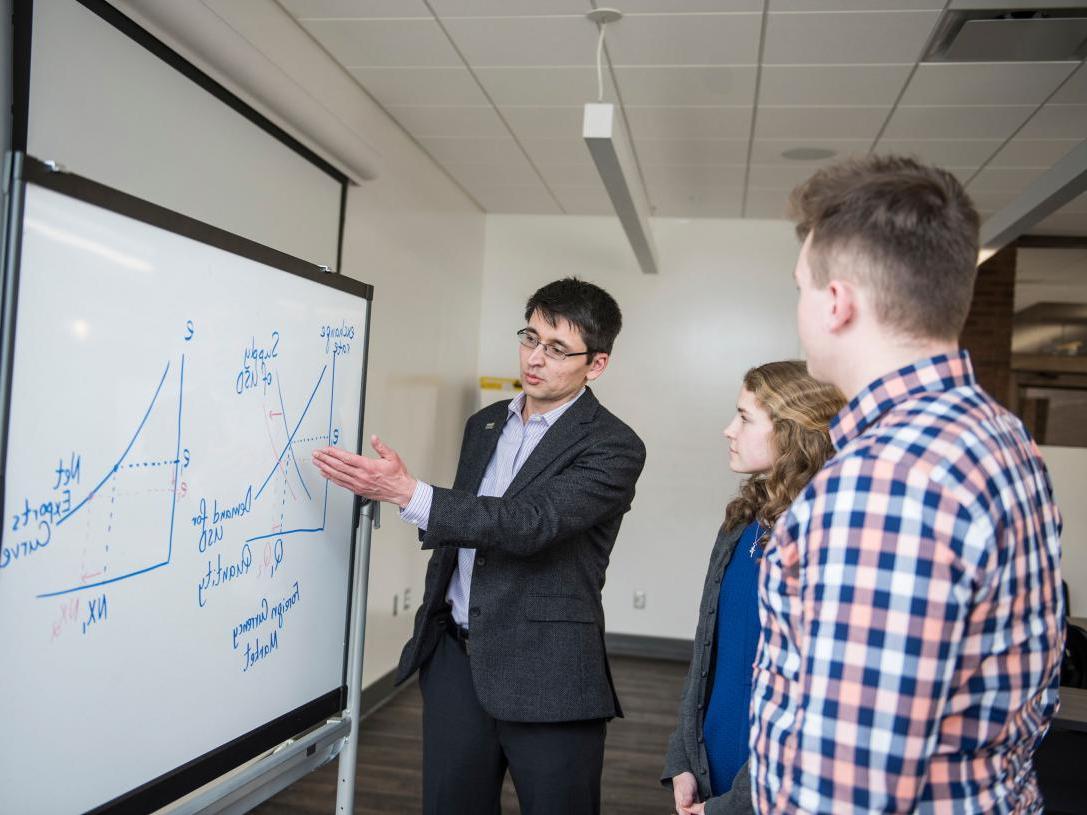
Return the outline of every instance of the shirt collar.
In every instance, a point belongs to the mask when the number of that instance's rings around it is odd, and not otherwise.
[[[550,411],[533,417],[541,419],[550,428],[558,418],[564,413],[584,394],[587,388],[583,387],[574,397]],[[516,417],[520,420],[522,411],[526,397],[525,393],[521,392],[508,404],[508,413]]]
[[[961,349],[956,355],[941,355],[920,360],[875,380],[857,394],[837,415],[831,422],[829,430],[833,444],[839,450],[862,433],[885,413],[897,404],[925,392],[942,392],[961,387],[977,386],[969,353]]]

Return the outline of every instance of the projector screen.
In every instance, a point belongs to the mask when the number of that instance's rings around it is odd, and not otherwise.
[[[56,161],[66,169],[315,264],[337,269],[344,176],[299,144],[284,143],[291,138],[141,29],[102,0],[36,0],[32,8],[29,69],[29,101],[26,113],[26,143],[14,146],[42,159]]]

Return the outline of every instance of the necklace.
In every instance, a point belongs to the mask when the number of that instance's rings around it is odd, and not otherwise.
[[[756,520],[756,532],[754,540],[749,550],[749,557],[753,558],[760,539],[762,535],[761,525]]]

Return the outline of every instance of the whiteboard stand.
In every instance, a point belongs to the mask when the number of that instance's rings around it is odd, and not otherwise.
[[[339,757],[336,810],[337,815],[350,815],[353,811],[356,772],[358,731],[361,723],[361,697],[364,642],[365,636],[365,615],[367,604],[368,566],[372,529],[380,527],[380,502],[364,500],[361,507],[360,537],[356,549],[359,555],[355,565],[352,599],[352,617],[349,629],[349,664],[348,697],[345,715],[350,724],[350,732],[346,737]]]

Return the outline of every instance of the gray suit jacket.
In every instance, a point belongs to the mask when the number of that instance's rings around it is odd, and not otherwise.
[[[485,408],[467,420],[454,488],[436,488],[426,532],[421,534],[424,549],[434,550],[428,566],[424,597],[416,616],[413,636],[403,649],[396,681],[403,682],[429,658],[442,633],[441,619],[447,608],[445,595],[461,546],[478,550],[471,584],[469,661],[480,704],[495,718],[508,721],[551,722],[606,718],[622,715],[612,682],[604,644],[604,617],[600,598],[606,570],[623,515],[629,509],[645,457],[645,446],[632,430],[603,407],[589,389],[550,427],[501,498],[475,495],[508,416],[508,400]]]
[[[684,772],[691,772],[697,780],[700,799],[706,802],[706,815],[745,815],[753,812],[748,762],[744,764],[734,778],[731,789],[723,795],[712,797],[702,726],[709,692],[712,688],[718,603],[723,575],[745,526],[741,525],[733,529],[719,532],[712,552],[701,599],[692,657],[679,708],[678,723],[670,738],[661,782],[669,786],[673,778]]]

